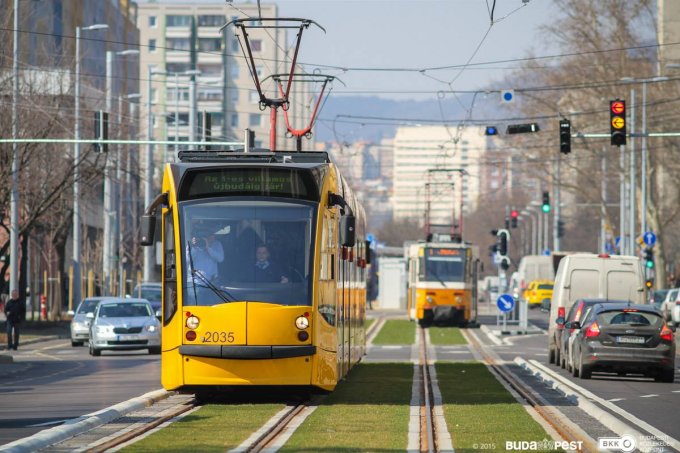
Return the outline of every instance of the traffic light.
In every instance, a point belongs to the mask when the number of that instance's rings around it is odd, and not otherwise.
[[[646,268],[651,269],[655,268],[654,267],[654,253],[652,248],[646,248],[644,251],[644,256],[645,264]]]
[[[626,144],[626,107],[625,100],[618,100],[610,101],[610,123],[611,145],[619,146]]]
[[[647,279],[645,283],[645,286],[649,289],[651,289],[652,288],[654,283],[653,279]]]
[[[485,131],[485,135],[488,136],[494,136],[498,135],[498,131],[497,127],[493,126],[486,126]]]
[[[545,213],[549,213],[551,209],[550,202],[550,196],[548,191],[544,191],[542,194],[542,211]]]
[[[559,238],[564,237],[565,233],[565,226],[563,221],[559,219],[558,224],[558,236]]]
[[[531,133],[540,131],[539,125],[536,123],[529,123],[527,124],[508,125],[506,131],[507,135],[508,134]]]
[[[559,124],[560,142],[560,152],[565,155],[571,153],[571,127],[570,120],[566,119],[562,119]]]
[[[519,212],[516,210],[512,210],[511,213],[511,227],[513,228],[517,228],[518,226],[518,222]]]
[[[498,245],[497,249],[498,253],[502,256],[507,256],[508,248],[508,242],[510,235],[508,230],[502,229],[497,232],[498,241]]]
[[[108,112],[103,111],[99,111],[94,113],[95,117],[94,132],[95,130],[95,140],[108,140]],[[108,144],[94,143],[95,152],[99,153],[104,152],[108,152]]]

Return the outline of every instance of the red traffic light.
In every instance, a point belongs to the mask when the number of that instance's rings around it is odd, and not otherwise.
[[[612,113],[616,115],[620,115],[625,112],[625,101],[612,101],[611,104],[611,109]]]
[[[519,216],[519,212],[516,210],[512,210],[511,213],[511,217],[514,218],[518,218]]]

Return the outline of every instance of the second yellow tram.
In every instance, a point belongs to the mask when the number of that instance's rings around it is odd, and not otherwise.
[[[455,325],[462,326],[475,325],[477,317],[477,280],[479,261],[479,248],[468,243],[437,240],[429,242],[420,242],[412,244],[407,248],[408,272],[408,281],[407,304],[409,319],[417,321],[421,326],[440,325]]]
[[[365,295],[368,258],[363,209],[326,153],[288,153],[180,152],[180,163],[166,164],[161,194],[147,209],[142,226],[143,244],[154,244],[153,229],[156,211],[161,210],[162,278],[162,384],[165,389],[200,393],[233,386],[306,386],[332,391],[338,382],[365,353]]]

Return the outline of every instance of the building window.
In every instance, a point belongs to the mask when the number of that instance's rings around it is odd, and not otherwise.
[[[225,15],[198,15],[198,26],[202,26],[219,27],[223,26],[226,22]]]
[[[167,50],[182,51],[187,51],[191,50],[191,42],[189,38],[166,38],[166,42]]]
[[[189,114],[187,113],[179,113],[178,116],[179,122],[179,126],[188,125],[189,121]],[[166,123],[169,127],[171,125],[174,126],[175,124],[175,113],[168,113],[166,117]]]
[[[148,48],[149,52],[155,52],[156,50],[156,39],[149,39],[148,44]]]
[[[230,89],[229,93],[229,97],[232,102],[238,102],[239,100],[239,90],[234,88],[235,89]]]
[[[231,116],[231,121],[230,123],[232,127],[238,127],[239,119],[239,118],[238,114],[234,113],[232,113]]]
[[[262,78],[264,71],[264,67],[261,65],[257,65],[256,68],[256,73],[258,77],[258,78]]]
[[[249,102],[255,104],[253,103],[258,103],[260,99],[259,94],[258,92],[254,90],[250,90],[249,93]]]
[[[222,66],[219,64],[201,64],[197,66],[201,72],[201,76],[207,76],[205,77],[216,76],[220,76],[222,72]]]
[[[221,51],[222,47],[222,39],[218,38],[198,38],[198,46],[200,51]]]
[[[261,114],[256,113],[253,113],[249,114],[249,126],[252,127],[257,127],[261,126]]]
[[[178,101],[176,100],[182,101],[189,102],[189,92],[188,88],[169,87],[167,90],[167,100],[170,101]],[[178,98],[179,95],[179,100]]]
[[[191,64],[189,63],[166,63],[166,72],[173,73],[182,73],[191,70]]]
[[[210,112],[211,120],[211,125],[214,127],[220,127],[220,129],[223,125],[223,113],[221,112]]]
[[[184,15],[166,15],[166,27],[190,27],[192,20],[192,16]]]
[[[198,101],[220,101],[222,98],[222,88],[200,88],[198,91]]]
[[[262,50],[262,40],[260,39],[252,39],[250,42],[250,46],[252,51],[255,52],[261,52]]]
[[[157,17],[155,16],[148,16],[148,26],[151,27],[156,27],[157,25]]]

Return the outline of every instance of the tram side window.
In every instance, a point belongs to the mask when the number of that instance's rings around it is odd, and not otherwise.
[[[174,243],[174,232],[173,211],[169,210],[165,213],[164,220],[164,237],[163,235],[164,247],[163,245],[165,266],[164,273],[164,292],[163,315],[163,321],[165,325],[172,319],[177,309],[177,289],[176,282],[177,278],[176,269],[176,259]]]

